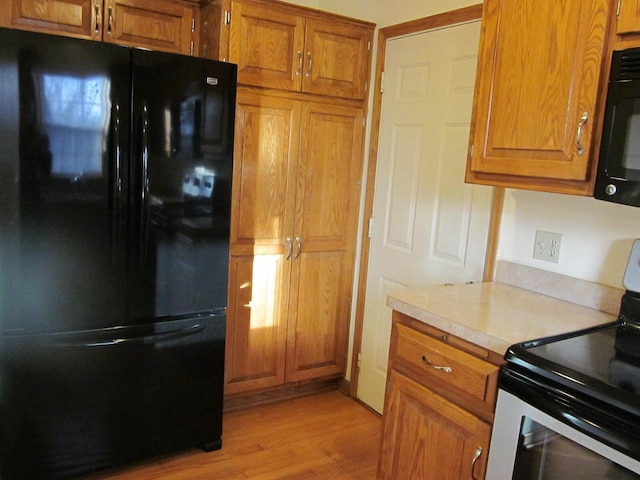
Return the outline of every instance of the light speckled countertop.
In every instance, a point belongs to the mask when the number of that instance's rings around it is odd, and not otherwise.
[[[387,299],[387,305],[393,309],[435,327],[502,355],[510,345],[525,341],[574,331],[614,321],[617,316],[503,283],[489,282],[455,286],[443,286],[420,290],[390,294]]]

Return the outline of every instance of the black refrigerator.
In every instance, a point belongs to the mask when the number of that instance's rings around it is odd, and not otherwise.
[[[0,480],[65,478],[192,446],[212,451],[221,447],[224,344],[226,314],[236,73],[235,65],[191,57],[0,28]]]

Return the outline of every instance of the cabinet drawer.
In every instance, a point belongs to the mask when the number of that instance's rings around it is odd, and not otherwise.
[[[444,389],[454,389],[470,397],[488,405],[492,410],[496,394],[496,383],[498,367],[436,339],[401,324],[395,324],[397,337],[395,361],[408,365],[414,370],[418,370]]]

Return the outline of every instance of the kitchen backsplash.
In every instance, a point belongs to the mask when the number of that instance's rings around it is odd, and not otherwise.
[[[590,308],[617,315],[620,309],[620,303],[624,290],[583,280],[568,276],[502,260],[497,262],[495,280],[504,283],[577,304]]]

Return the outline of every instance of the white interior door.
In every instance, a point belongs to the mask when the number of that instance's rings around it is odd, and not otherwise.
[[[492,188],[464,184],[464,178],[480,27],[477,21],[390,40],[387,45],[377,167],[358,387],[358,397],[380,413],[383,408],[392,311],[386,305],[387,293],[448,283],[462,283],[482,280],[491,205]]]

